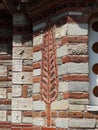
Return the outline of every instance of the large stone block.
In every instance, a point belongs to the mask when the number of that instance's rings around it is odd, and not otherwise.
[[[32,110],[32,98],[13,98],[12,101],[12,110]]]
[[[37,118],[34,118],[33,121],[33,125],[38,126],[44,126],[45,123],[43,118],[41,117]]]
[[[66,64],[59,65],[58,68],[58,75],[60,75],[58,76],[63,75],[68,73],[68,63],[64,63]]]
[[[16,59],[32,59],[33,57],[32,47],[14,47],[13,50],[13,58]]]
[[[0,76],[7,76],[7,66],[0,65]]]
[[[12,88],[12,97],[17,97],[21,96],[22,92],[22,86],[20,85],[13,85]]]
[[[60,82],[59,83],[58,91],[63,93],[68,91],[68,82],[62,82],[64,81]]]
[[[63,45],[65,46],[62,46],[58,48],[57,49],[57,57],[60,57],[68,54],[67,45]]]
[[[33,101],[33,111],[44,111],[46,108],[45,102],[41,101]]]
[[[22,72],[16,73],[18,72],[14,73],[16,72],[13,73],[12,82],[15,84],[32,84],[32,79],[33,73],[31,72]]]
[[[68,118],[64,119],[66,118],[57,118],[55,121],[55,123],[56,127],[61,128],[68,128],[68,123],[69,119]]]
[[[22,60],[13,60],[12,63],[12,70],[15,71],[22,71]]]
[[[42,43],[43,39],[43,35],[41,34],[42,35],[35,36],[33,39],[33,45],[38,45]]]
[[[6,120],[6,116],[7,112],[5,111],[0,111],[0,120],[1,122],[5,122]]]
[[[0,98],[6,98],[6,89],[4,88],[0,88]]]
[[[42,59],[42,55],[41,51],[37,51],[39,52],[34,52],[33,55],[33,62],[40,61]]]
[[[22,117],[21,111],[12,111],[12,122],[15,123],[21,123],[21,115]]]

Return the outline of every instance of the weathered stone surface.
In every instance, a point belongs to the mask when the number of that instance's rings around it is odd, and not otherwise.
[[[22,60],[13,60],[12,63],[12,70],[15,71],[22,71]]]
[[[31,123],[32,125],[33,119],[32,117],[23,117],[22,119],[22,123]]]
[[[11,105],[2,105],[2,103],[0,106],[0,110],[6,110],[4,111],[8,110],[11,110]]]
[[[63,93],[68,91],[68,82],[59,82],[59,84],[58,91]]]
[[[32,79],[33,73],[31,72],[22,72],[16,73],[18,72],[14,73],[16,72],[13,73],[12,82],[15,84],[32,84]]]
[[[39,93],[40,91],[40,83],[33,83],[33,93]]]
[[[17,97],[21,96],[22,92],[22,88],[21,85],[13,85],[12,88],[12,97]]]
[[[71,104],[80,105],[78,104],[83,105],[81,104],[85,105],[83,104],[89,104],[89,100],[87,99],[69,99],[69,103]]]
[[[58,75],[60,75],[67,74],[68,70],[68,63],[64,63],[66,64],[59,65],[58,68]]]
[[[67,31],[67,24],[64,25],[55,29],[55,38],[60,38],[66,35]]]
[[[69,122],[69,127],[74,128],[86,128],[84,129],[89,128],[95,128],[96,122],[96,120],[94,119],[70,119]]]
[[[68,118],[64,119],[66,118],[57,118],[55,121],[55,123],[56,127],[61,128],[68,128],[68,123],[69,119]]]
[[[67,110],[68,108],[68,100],[59,100],[61,101],[56,101],[52,102],[51,106],[51,110]]]
[[[3,88],[11,87],[12,82],[10,81],[6,81],[4,82],[0,82],[0,87]]]
[[[21,111],[12,111],[12,122],[15,123],[21,123],[21,118],[22,114],[21,116]]]
[[[13,98],[12,101],[12,110],[32,110],[32,98]]]
[[[37,52],[34,52],[33,55],[33,62],[40,61],[42,59],[42,55],[41,51]]]
[[[7,66],[0,65],[0,76],[7,76]]]
[[[87,55],[88,52],[87,45],[84,43],[80,44],[76,44],[70,45],[68,47],[68,54],[73,55]]]
[[[42,43],[43,39],[43,35],[42,34],[34,37],[33,38],[33,45],[38,45]]]
[[[41,74],[41,69],[34,69],[33,72],[33,76],[36,76]]]
[[[5,111],[0,111],[0,120],[1,122],[6,121],[6,116],[7,112]]]
[[[33,58],[32,47],[14,47],[13,50],[13,58],[16,59],[32,59]]]
[[[33,111],[41,111],[46,109],[46,105],[45,102],[41,101],[33,101],[33,109],[32,107]]]
[[[0,98],[6,98],[6,89],[4,88],[0,88]]]
[[[34,118],[33,121],[33,125],[40,126],[44,126],[44,119],[40,117],[41,118]]]
[[[69,23],[68,26],[68,35],[87,35],[88,33],[87,29],[88,31],[88,24],[84,23],[84,24],[79,23],[81,24],[77,24],[73,23],[74,24]]]
[[[57,57],[60,57],[68,54],[67,47],[67,45],[63,45],[65,46],[61,46],[60,48],[57,48]]]
[[[88,73],[88,63],[68,63],[68,73]]]
[[[84,111],[85,110],[85,106],[83,105],[76,105],[72,104],[74,105],[69,104],[69,110],[74,111]]]
[[[74,82],[73,81],[68,83],[69,87],[69,91],[74,92],[88,92],[89,87],[89,83],[87,82],[76,82],[78,81]]]

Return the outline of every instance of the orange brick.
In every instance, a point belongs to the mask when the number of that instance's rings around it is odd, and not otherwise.
[[[63,64],[70,61],[69,57],[67,56],[65,56],[62,58]]]
[[[89,94],[88,96],[88,93],[69,93],[69,98],[73,98],[78,99],[88,98]],[[66,94],[66,93],[65,92],[65,94]]]
[[[85,112],[84,115],[85,118],[94,118],[94,114],[91,112]]]
[[[53,111],[51,113],[52,118],[53,117],[57,117],[57,112]]]
[[[34,95],[33,96],[33,101],[41,100],[40,99],[40,95],[38,94]]]
[[[22,97],[26,98],[28,94],[28,86],[24,85],[23,87],[22,85]]]
[[[23,66],[23,71],[29,72],[33,71],[33,67],[31,66]]]
[[[81,112],[69,112],[69,117],[72,118],[83,118],[83,113]]]
[[[46,116],[46,112],[42,111],[44,112],[41,112],[41,117],[45,117]]]
[[[33,63],[33,69],[37,69],[41,67],[41,63],[39,62],[35,62],[37,63]]]
[[[69,60],[72,62],[79,62],[77,63],[82,62],[88,62],[88,56],[69,56]]]
[[[38,45],[33,47],[33,52],[36,52],[41,50],[41,45]]]
[[[56,128],[52,128],[46,127],[42,127],[42,129],[40,130],[56,130]]]
[[[23,116],[30,117],[32,117],[33,114],[32,111],[24,111],[23,114]]]
[[[40,117],[41,116],[40,112],[33,112],[33,117]]]
[[[41,79],[41,77],[39,76],[35,77],[33,77],[33,83],[39,83]]]
[[[64,111],[62,111],[58,113],[58,116],[61,118],[67,118],[68,116],[68,112]]]

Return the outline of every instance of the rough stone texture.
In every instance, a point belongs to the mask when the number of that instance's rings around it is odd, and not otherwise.
[[[41,69],[34,69],[33,72],[33,76],[36,76],[41,74]]]
[[[87,32],[88,28],[88,24],[84,23],[85,24],[73,24],[75,23],[71,24],[69,22],[68,27],[68,35],[79,35],[77,36],[82,35],[87,35],[88,34],[88,30]]]
[[[88,64],[86,63],[68,63],[68,73],[88,73]]]
[[[7,66],[0,65],[0,76],[7,76]]]
[[[42,55],[41,51],[37,52],[34,52],[33,55],[33,62],[36,62],[41,60],[42,59]]]
[[[75,104],[71,105],[69,103],[69,110],[74,111],[84,111],[85,110],[85,106],[83,105],[73,105]]]
[[[12,67],[13,71],[22,71],[22,60],[13,60],[12,63],[13,64],[12,66],[13,68]]]
[[[34,46],[37,45],[41,44],[43,39],[43,35],[42,34],[34,37],[33,38],[33,44]]]
[[[46,109],[46,106],[44,102],[42,101],[33,101],[33,109],[32,107],[33,111],[42,111]]]
[[[34,118],[33,121],[33,125],[38,126],[44,126],[44,119],[40,117],[41,118]]]
[[[81,44],[73,44],[68,46],[68,54],[73,55],[87,55],[88,51],[87,44],[83,43]]]
[[[16,59],[32,59],[33,56],[32,51],[32,47],[14,47],[13,50],[13,58]]]
[[[6,89],[4,88],[0,88],[0,98],[6,98]]]
[[[12,82],[15,84],[18,84],[16,83],[21,84],[32,84],[32,79],[33,73],[31,72],[18,72],[20,73],[15,72],[17,73],[13,72]]]
[[[12,111],[12,122],[15,123],[21,123],[21,111]]]
[[[68,91],[68,82],[62,82],[64,81],[60,82],[59,83],[58,91],[63,93]]]
[[[6,113],[7,115],[6,111],[0,111],[0,121],[3,122],[7,120],[6,117]]]
[[[8,104],[4,105],[1,104],[0,106],[0,110],[6,110],[4,111],[9,110],[11,110],[11,105],[6,105]]]
[[[39,93],[40,91],[40,83],[33,83],[33,95],[35,93]]]
[[[32,98],[13,98],[12,101],[12,110],[32,110]],[[21,105],[20,106],[20,104],[21,104]]]
[[[87,82],[76,82],[78,81],[74,82],[73,81],[68,83],[69,87],[69,91],[74,92],[88,92],[89,87],[89,83]]]
[[[68,70],[68,63],[64,63],[66,64],[59,65],[58,68],[58,74],[59,76],[65,74],[67,74]]]
[[[89,104],[89,100],[87,99],[69,99],[69,103],[72,104],[80,105]]]
[[[56,101],[52,102],[51,106],[51,110],[67,110],[68,108],[68,100],[63,100],[59,101]]]
[[[3,82],[4,81],[0,82],[0,88],[4,88],[11,87],[12,83],[11,81],[5,81]]]
[[[22,89],[21,85],[13,85],[12,88],[12,95],[13,97],[17,97],[21,96],[22,92],[21,93]]]
[[[55,29],[55,38],[60,38],[66,35],[67,31],[67,24],[64,25]]]
[[[68,123],[69,119],[67,118],[59,118],[55,120],[55,126],[59,128],[68,128]]]
[[[67,45],[63,45],[65,46],[62,46],[58,48],[57,49],[57,57],[60,57],[68,54]]]
[[[31,117],[23,117],[22,122],[23,123],[32,123],[33,122],[33,118]]]
[[[70,119],[69,122],[69,127],[74,128],[86,128],[84,129],[89,128],[95,128],[96,121],[94,120],[96,119]]]

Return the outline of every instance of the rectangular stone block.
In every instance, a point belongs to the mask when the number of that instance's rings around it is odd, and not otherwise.
[[[17,97],[21,96],[22,92],[22,86],[20,85],[13,85],[12,88],[12,97]]]
[[[20,73],[15,72],[13,73],[12,82],[15,84],[32,84],[32,76],[33,76],[32,72],[18,72]]]
[[[32,110],[32,98],[13,98],[12,101],[12,110]]]
[[[6,111],[0,111],[0,121],[2,122],[6,121]]]
[[[34,118],[33,121],[33,125],[42,126],[46,125],[45,124],[44,119],[41,117],[37,118]]]
[[[38,45],[42,43],[43,39],[43,35],[41,34],[42,35],[35,36],[33,39],[33,45]]]
[[[65,46],[62,46],[58,48],[57,49],[57,57],[61,57],[68,54],[67,45],[63,45]]]
[[[16,59],[32,59],[33,58],[32,47],[13,47],[13,58]]]
[[[7,76],[7,66],[0,65],[0,76]]]
[[[33,62],[36,62],[41,60],[42,59],[42,55],[41,51],[37,51],[39,52],[34,52],[33,55]]]
[[[15,123],[21,123],[21,118],[22,114],[21,116],[21,111],[12,111],[12,122]]]
[[[33,111],[42,111],[43,110],[44,112],[46,107],[45,102],[41,101],[33,101],[33,109],[32,107]]]
[[[68,123],[69,119],[68,118],[64,119],[66,118],[57,118],[55,121],[56,127],[61,128],[68,128]]]
[[[0,98],[6,98],[6,89],[4,88],[0,88]]]
[[[12,70],[15,71],[22,71],[22,60],[13,60],[12,63]]]

